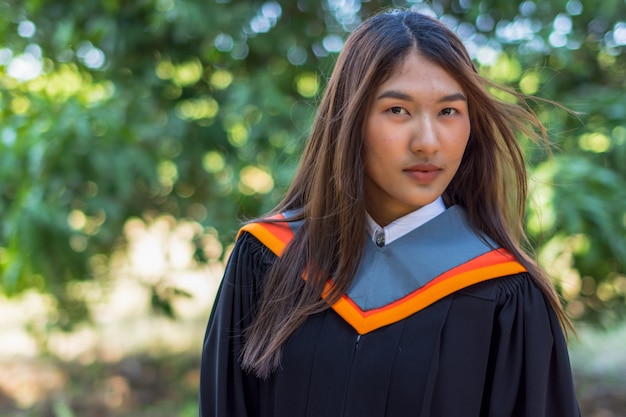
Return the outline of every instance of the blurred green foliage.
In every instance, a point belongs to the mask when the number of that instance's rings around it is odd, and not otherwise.
[[[66,289],[70,283],[106,275],[107,258],[120,242],[125,221],[134,216],[148,218],[164,213],[191,220],[218,232],[223,243],[231,242],[241,218],[262,214],[276,203],[288,185],[327,77],[346,34],[366,16],[394,4],[388,1],[328,0],[323,1],[179,0],[100,1],[0,0],[0,283],[2,292],[13,295],[32,288],[52,294],[59,302],[58,326],[68,326],[88,316],[84,298]],[[484,75],[528,93],[560,102],[577,112],[577,117],[545,104],[536,109],[549,127],[556,152],[551,160],[539,149],[528,147],[529,167],[533,173],[527,230],[537,246],[541,263],[553,274],[573,317],[610,323],[626,309],[626,95],[626,3],[622,0],[603,1],[601,6],[593,0],[506,1],[486,0],[434,0],[395,3],[438,16],[462,37]],[[153,304],[171,315],[169,300],[177,291],[154,291]],[[201,234],[194,238],[199,263],[220,255],[204,253]]]

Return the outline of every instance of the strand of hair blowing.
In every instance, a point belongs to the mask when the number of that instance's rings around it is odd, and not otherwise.
[[[473,104],[470,108],[472,124],[472,131],[461,167],[443,195],[446,205],[458,204],[465,208],[471,225],[492,238],[501,246],[509,250],[525,267],[532,278],[540,288],[555,311],[566,335],[571,331],[575,333],[573,326],[563,309],[560,298],[547,274],[530,255],[533,251],[524,229],[528,178],[523,150],[518,142],[518,134],[536,143],[543,143],[549,154],[550,149],[547,131],[529,104],[529,100],[546,103],[566,111],[562,105],[551,101],[523,95],[514,90],[491,82],[479,76],[475,71],[467,75],[477,80],[465,86]],[[502,91],[515,99],[515,104],[496,99],[487,91],[487,87]]]
[[[465,208],[471,225],[492,238],[501,246],[508,249],[526,268],[531,276],[544,293],[556,312],[565,331],[573,327],[563,310],[559,297],[546,273],[538,265],[529,254],[532,250],[525,233],[523,222],[526,207],[528,179],[523,151],[518,142],[516,132],[536,142],[543,141],[548,146],[547,133],[527,102],[525,97],[512,90],[494,85],[483,79],[483,82],[506,92],[517,99],[519,105],[491,99],[480,104],[481,114],[476,114],[473,120],[471,137],[460,170],[443,195],[446,205],[460,205]],[[472,136],[485,135],[489,140],[473,140]],[[478,169],[474,165],[482,165]]]
[[[485,79],[479,75],[461,40],[453,33],[446,31],[441,22],[430,18],[431,30],[424,31],[424,25],[416,22],[428,18],[410,13],[401,13],[407,30],[416,38],[419,52],[455,76],[468,97],[471,125],[471,133],[461,166],[443,195],[447,206],[457,204],[465,208],[471,227],[495,240],[499,245],[511,251],[526,268],[533,279],[542,290],[555,311],[565,332],[574,328],[564,311],[557,293],[548,276],[529,254],[531,250],[523,225],[527,196],[527,173],[523,151],[518,141],[518,135],[525,137],[535,143],[541,143],[549,153],[550,147],[547,131],[527,101],[545,102],[567,112],[561,104],[535,97],[529,97]],[[513,98],[515,103],[499,100],[489,92],[488,88],[499,90]],[[415,28],[419,28],[428,34],[417,33]]]

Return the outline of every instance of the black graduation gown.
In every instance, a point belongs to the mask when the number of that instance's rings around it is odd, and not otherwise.
[[[251,234],[242,233],[232,253],[209,320],[203,348],[199,397],[201,417],[418,417],[572,417],[580,415],[574,389],[566,344],[555,313],[527,272],[478,283],[457,292],[400,321],[360,335],[332,309],[312,316],[283,346],[282,367],[265,381],[241,370],[238,359],[242,341],[241,333],[251,322],[250,314],[260,296],[263,276],[276,257]]]

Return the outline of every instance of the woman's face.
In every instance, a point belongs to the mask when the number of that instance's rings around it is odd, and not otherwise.
[[[411,52],[396,68],[389,79],[379,86],[369,109],[365,124],[365,201],[368,212],[376,222],[383,226],[433,201],[443,193],[458,169],[470,135],[470,124],[467,99],[463,90],[453,77],[440,67],[416,52]]]

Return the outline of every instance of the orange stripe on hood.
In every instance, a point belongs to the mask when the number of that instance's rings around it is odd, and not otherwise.
[[[525,267],[518,262],[509,251],[500,248],[492,250],[453,268],[436,277],[421,287],[399,299],[382,307],[364,311],[345,293],[333,306],[333,310],[338,314],[360,334],[365,334],[382,327],[402,320],[433,304],[439,300],[457,291],[480,282],[526,271]],[[237,238],[245,231],[251,233],[275,254],[281,256],[285,248],[293,237],[295,233],[286,221],[250,223],[243,226],[238,233]],[[321,297],[326,297],[333,285],[330,278]],[[279,219],[284,219],[284,215],[279,215],[272,218]]]

